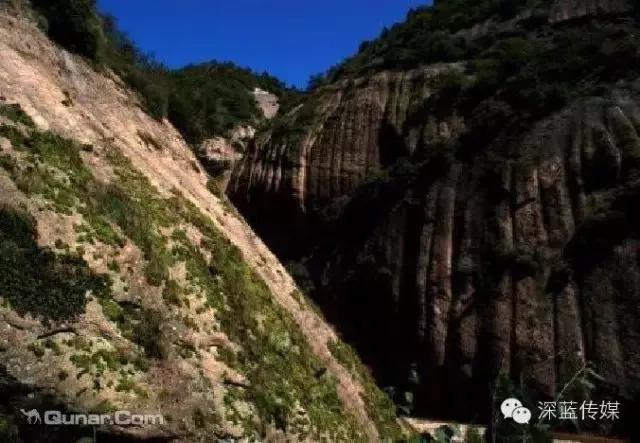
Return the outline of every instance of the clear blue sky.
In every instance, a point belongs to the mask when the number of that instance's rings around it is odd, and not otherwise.
[[[357,51],[360,41],[377,37],[383,27],[403,20],[408,9],[426,4],[430,0],[98,0],[100,9],[115,16],[120,26],[137,44],[143,51],[154,53],[156,57],[170,67],[180,67],[187,64],[213,60],[230,60],[258,71],[266,71],[293,85],[304,87],[310,75],[321,72]]]

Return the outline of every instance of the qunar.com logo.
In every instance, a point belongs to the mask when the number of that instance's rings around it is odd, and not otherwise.
[[[64,413],[58,410],[52,410],[40,411],[36,409],[27,410],[20,409],[21,414],[23,415],[27,423],[31,425],[54,425],[58,426],[63,425],[110,425],[129,426],[160,425],[164,425],[164,417],[160,414],[138,414],[123,410],[112,413],[98,414],[70,413]]]

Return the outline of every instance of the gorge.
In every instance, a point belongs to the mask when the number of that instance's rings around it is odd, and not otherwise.
[[[307,91],[294,90],[272,76],[217,60],[170,70],[146,55],[90,0],[0,0],[0,440],[11,442],[85,442],[87,438],[116,442],[151,441],[387,442],[450,441],[456,422],[487,426],[487,442],[551,441],[550,431],[580,432],[635,441],[640,439],[636,412],[640,406],[640,6],[633,0],[442,0],[411,10],[405,19],[314,80]],[[499,416],[500,403],[511,396],[523,400],[537,417],[538,401],[618,401],[622,413],[617,421],[556,421],[519,427]],[[164,415],[164,422],[141,426],[55,427],[32,426],[24,417],[52,408],[62,412],[107,413],[123,410]],[[432,436],[420,435],[410,420],[450,423]],[[457,435],[458,441],[483,442],[481,434]]]
[[[258,134],[234,170],[228,191],[232,200],[292,272],[373,369],[380,382],[406,410],[422,415],[461,420],[488,420],[490,398],[500,377],[522,380],[538,399],[552,400],[582,368],[593,365],[605,381],[574,396],[621,396],[628,408],[638,407],[640,327],[638,306],[637,217],[632,201],[637,198],[640,122],[637,74],[637,5],[623,1],[495,2],[509,7],[442,0],[433,7],[416,11],[327,75],[326,83],[314,89],[299,108],[279,117]]]

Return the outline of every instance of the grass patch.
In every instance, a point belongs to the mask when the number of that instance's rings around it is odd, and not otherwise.
[[[166,239],[157,231],[160,227],[170,225],[171,215],[167,208],[160,204],[155,191],[143,177],[128,168],[119,168],[120,174],[118,184],[105,185],[98,182],[84,164],[80,155],[81,145],[48,132],[32,132],[29,137],[14,133],[6,125],[3,130],[11,132],[14,148],[24,153],[32,165],[20,168],[19,163],[6,160],[0,163],[15,182],[19,189],[29,195],[39,195],[49,201],[54,211],[69,215],[76,211],[82,214],[86,223],[78,227],[79,240],[90,242],[97,240],[109,245],[123,246],[125,240],[117,231],[115,226],[141,248],[147,260],[146,275],[150,283],[159,286],[167,276],[166,269],[169,264],[169,257],[165,245]],[[119,165],[127,164],[127,159],[113,152],[110,157]],[[137,190],[135,194],[128,189]],[[151,221],[156,224],[146,224]]]
[[[395,407],[391,399],[378,388],[372,376],[366,366],[361,362],[356,353],[349,345],[340,341],[333,341],[328,344],[329,349],[333,356],[353,375],[358,379],[364,388],[362,395],[364,404],[368,414],[375,422],[382,437],[392,438],[395,442],[402,436],[395,420],[396,416]]]
[[[123,374],[134,374],[137,367],[126,355],[119,351],[102,348],[92,351],[90,348],[74,354],[69,357],[70,361],[80,370],[80,374],[89,374],[98,376],[102,376],[107,372]]]
[[[135,383],[135,381],[127,377],[122,377],[118,382],[115,388],[116,392],[123,392],[128,393],[133,392],[138,396],[143,398],[147,398],[148,396],[147,392],[145,391]]]
[[[21,313],[29,313],[53,320],[61,320],[71,318],[85,311],[86,293],[90,292],[99,296],[108,296],[110,292],[110,282],[107,277],[95,274],[81,257],[70,254],[57,254],[46,248],[39,247],[36,241],[35,221],[25,213],[6,208],[0,207],[0,294],[9,301],[12,307]]]
[[[31,128],[35,127],[33,120],[23,111],[19,104],[4,104],[0,103],[0,116],[3,116],[14,122],[19,123]]]
[[[182,288],[173,280],[169,280],[166,284],[163,290],[162,296],[166,303],[176,306],[181,306],[180,296],[182,292]]]
[[[168,279],[170,267],[179,261],[185,262],[188,280],[187,291],[206,294],[207,303],[214,308],[223,332],[243,348],[238,353],[222,352],[225,361],[248,378],[249,387],[241,392],[242,400],[253,404],[263,424],[270,423],[294,433],[306,433],[314,440],[325,436],[331,440],[344,441],[363,441],[367,438],[353,416],[345,411],[337,393],[336,381],[323,371],[323,365],[313,354],[294,321],[274,300],[267,286],[245,263],[239,250],[220,234],[211,220],[176,192],[171,198],[160,198],[156,189],[117,150],[108,151],[107,157],[118,179],[108,186],[96,181],[83,164],[79,154],[81,146],[48,133],[34,134],[21,141],[20,149],[28,159],[41,166],[29,168],[17,164],[10,174],[15,181],[21,176],[37,182],[41,185],[31,191],[54,201],[69,211],[82,214],[87,225],[79,235],[93,235],[102,227],[109,233],[103,237],[116,239],[120,232],[140,248],[147,262],[145,273],[150,284],[164,285],[167,302],[181,300],[182,290]],[[124,336],[141,345],[147,358],[164,358],[161,328],[163,320],[158,312],[144,310],[128,304],[120,305],[111,299],[110,294],[104,292],[97,295],[106,317],[118,324]],[[118,364],[110,355],[100,355],[94,359],[85,349],[76,359],[79,366],[103,365],[106,369]],[[202,244],[196,247],[174,227],[187,224],[196,227],[204,237]],[[261,434],[265,429],[256,427],[256,421],[248,418],[242,422],[248,434]],[[396,421],[386,411],[379,416],[390,419],[380,430],[386,436]],[[175,228],[170,247],[162,232],[171,227]],[[305,410],[310,423],[303,427],[299,412]]]
[[[27,349],[31,351],[37,358],[41,358],[45,355],[45,351],[44,347],[39,344],[35,343],[32,343],[27,346]]]
[[[116,323],[126,338],[142,347],[147,358],[154,358],[161,359],[166,356],[161,345],[161,329],[162,319],[159,313],[155,311],[145,310],[129,305],[122,306],[110,298],[101,298],[99,301],[102,307],[103,313],[107,319]]]
[[[117,261],[113,260],[112,260],[107,264],[107,268],[111,271],[115,273],[119,273],[120,271],[120,266]]]
[[[58,356],[62,354],[61,350],[58,344],[50,338],[46,340],[45,340],[43,344],[44,347],[52,351],[54,355],[58,355]]]
[[[209,303],[216,311],[224,332],[235,342],[243,344],[243,350],[237,354],[228,353],[223,356],[228,364],[245,374],[250,382],[250,387],[243,393],[238,394],[245,400],[253,402],[263,418],[282,427],[292,428],[304,433],[306,429],[295,412],[298,406],[306,411],[310,420],[311,435],[317,437],[323,432],[328,432],[332,439],[339,440],[359,441],[365,438],[351,415],[345,413],[336,390],[336,381],[329,375],[317,375],[323,373],[323,365],[311,352],[306,341],[291,318],[274,301],[264,282],[251,271],[243,261],[240,251],[219,234],[211,222],[189,203],[185,203],[183,217],[199,229],[205,237],[203,244],[211,253],[211,258],[208,262],[192,245],[182,244],[178,250],[181,258],[185,260],[190,282],[204,289]],[[392,406],[387,414],[383,413],[377,422],[385,424],[380,429],[382,436],[398,435]],[[285,372],[289,375],[284,379],[277,375]]]

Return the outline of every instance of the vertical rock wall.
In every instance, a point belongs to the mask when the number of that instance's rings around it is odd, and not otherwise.
[[[475,163],[453,164],[448,173],[431,176],[395,200],[378,219],[349,229],[358,236],[334,239],[337,248],[318,260],[324,278],[317,294],[337,323],[350,323],[346,334],[362,348],[385,382],[396,383],[399,371],[417,362],[425,388],[421,400],[424,410],[441,415],[452,411],[472,418],[480,406],[469,400],[485,398],[487,385],[499,374],[521,376],[542,396],[552,397],[587,361],[595,364],[613,392],[637,395],[640,388],[640,317],[636,241],[629,240],[604,253],[593,250],[593,260],[572,255],[572,245],[581,234],[578,229],[594,217],[594,208],[618,192],[640,144],[640,99],[628,92],[610,97],[585,99],[537,125],[519,142],[536,160],[501,167],[498,183],[488,185],[482,178],[486,171]],[[297,160],[285,161],[291,147],[270,141],[255,144],[234,176],[232,196],[252,212],[251,199],[259,195],[262,203],[286,202],[289,211],[279,219],[294,226],[327,201],[350,194],[370,173],[421,146],[429,146],[455,136],[464,125],[453,109],[447,116],[423,109],[418,124],[413,117],[417,102],[425,103],[443,70],[378,74],[370,79],[344,84],[325,92],[317,118],[305,134]]]

